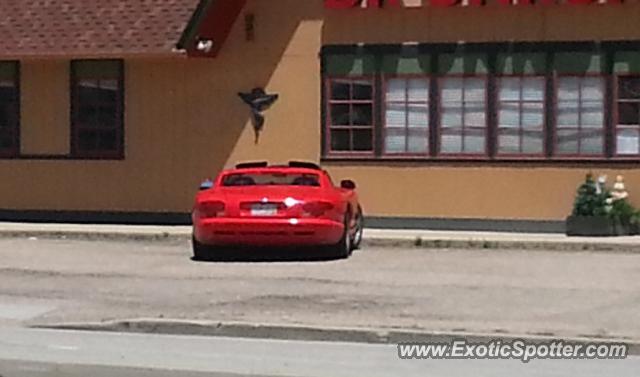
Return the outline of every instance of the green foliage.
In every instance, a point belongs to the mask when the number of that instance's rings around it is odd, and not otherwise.
[[[626,198],[622,199],[614,200],[609,190],[602,184],[595,181],[593,176],[590,172],[578,189],[574,203],[573,216],[607,216],[613,223],[628,229],[640,229],[640,211],[635,209]]]
[[[590,172],[586,177],[584,183],[578,188],[573,210],[573,216],[603,216],[607,215],[607,200],[610,196],[609,191],[605,188],[603,186],[598,194],[598,185]]]
[[[630,224],[633,226],[637,228],[640,228],[640,210],[637,211],[636,210],[632,216],[631,215]]]
[[[629,226],[634,223],[638,220],[638,213],[632,205],[628,203],[627,199],[622,199],[613,202],[609,211],[608,216],[618,224],[625,226]]]

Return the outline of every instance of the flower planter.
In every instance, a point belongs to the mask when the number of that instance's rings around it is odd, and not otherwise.
[[[605,216],[569,216],[566,220],[566,234],[569,236],[595,236],[600,237],[629,235],[636,234],[636,227],[625,226]]]

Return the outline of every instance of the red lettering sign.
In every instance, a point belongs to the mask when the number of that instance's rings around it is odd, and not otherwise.
[[[345,9],[352,8],[360,4],[362,0],[325,0],[325,7],[331,9]]]
[[[360,7],[364,5],[368,8],[396,7],[402,7],[402,0],[325,0],[325,4],[326,8],[335,9],[345,9],[357,7]]]
[[[429,5],[436,7],[450,7],[460,5],[462,4],[462,1],[458,0],[431,0]],[[485,0],[467,0],[467,3],[464,5],[473,6],[481,6],[485,4]]]
[[[403,5],[400,0],[368,0],[367,2],[367,6],[370,7],[376,8],[389,7],[400,7]]]
[[[404,6],[403,0],[325,0],[325,7],[329,9],[348,9],[357,7],[368,8],[379,8],[400,7]],[[434,7],[472,6],[481,6],[486,5],[485,0],[430,0],[429,4]],[[558,4],[558,0],[498,0],[497,4],[503,6],[520,6],[543,5],[549,5]],[[600,4],[600,0],[565,0],[568,5],[583,5]],[[606,4],[621,4],[625,0],[606,0]],[[423,3],[427,2],[424,0]]]

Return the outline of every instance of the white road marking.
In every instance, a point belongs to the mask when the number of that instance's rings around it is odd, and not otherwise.
[[[49,345],[46,347],[52,349],[56,350],[71,351],[75,351],[79,350],[79,347],[75,346],[56,345]]]

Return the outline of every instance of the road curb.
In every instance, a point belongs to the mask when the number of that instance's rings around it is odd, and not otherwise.
[[[363,240],[363,245],[372,247],[411,248],[409,247],[431,249],[476,249],[499,250],[534,250],[557,251],[574,251],[578,252],[587,251],[609,252],[632,253],[640,253],[640,244],[617,243],[608,241],[596,242],[562,241],[499,240],[475,238],[465,239],[425,238],[417,237],[413,239],[377,238]]]
[[[66,240],[97,241],[103,241],[162,242],[185,242],[191,240],[191,234],[175,234],[168,232],[115,232],[93,231],[28,231],[0,230],[0,238],[8,239],[13,238],[31,239]]]
[[[354,328],[317,327],[294,325],[253,324],[233,322],[197,321],[158,319],[134,319],[129,320],[87,323],[71,323],[51,325],[37,325],[31,327],[36,328],[63,330],[109,332],[174,335],[209,336],[220,337],[320,341],[379,344],[424,343],[450,343],[456,340],[463,339],[471,343],[484,343],[496,340],[507,342],[518,340],[524,340],[531,343],[543,343],[560,340],[580,344],[623,344],[629,346],[629,355],[640,355],[640,342],[627,339],[608,338],[588,335],[571,337],[562,336],[531,334],[484,333],[464,332],[430,332],[422,330],[388,329]]]
[[[412,248],[439,249],[458,249],[517,250],[576,251],[620,252],[625,253],[640,253],[640,238],[638,243],[617,243],[608,239],[596,242],[570,241],[512,240],[501,240],[486,238],[479,238],[413,237],[394,237],[377,236],[364,238],[363,247]],[[156,232],[150,231],[144,232],[83,231],[71,230],[67,231],[29,230],[0,230],[0,238],[9,239],[43,239],[66,240],[100,241],[141,242],[155,242],[178,243],[188,242],[192,239],[190,232]]]

